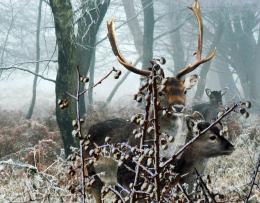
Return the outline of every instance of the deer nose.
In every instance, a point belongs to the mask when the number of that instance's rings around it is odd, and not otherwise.
[[[172,106],[173,111],[177,113],[179,113],[183,112],[184,108],[184,105],[178,104],[176,104]]]

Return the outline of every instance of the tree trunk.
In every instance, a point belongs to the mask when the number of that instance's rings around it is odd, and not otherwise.
[[[174,62],[174,70],[171,71],[173,72],[175,76],[180,70],[182,68],[185,66],[185,57],[182,40],[181,38],[180,31],[178,28],[176,31],[170,34],[170,39],[172,50],[173,53],[171,54]],[[168,20],[170,28],[173,29],[174,27],[172,26],[175,26],[179,24],[182,19],[178,16],[180,15],[178,11],[180,8],[176,8],[176,2],[170,0],[168,8],[169,8],[168,12],[170,13],[169,18],[170,16],[169,22]]]
[[[231,71],[229,67],[229,65],[225,60],[221,60],[220,58],[216,60],[216,66],[215,66],[218,73],[219,81],[220,81],[221,89],[228,87],[229,89],[225,95],[224,97],[226,101],[231,101],[235,95],[239,96],[240,98],[240,94],[238,89],[236,85]]]
[[[138,52],[140,56],[142,56],[143,48],[142,43],[143,45],[142,33],[137,17],[134,16],[136,16],[136,12],[134,6],[134,2],[132,1],[126,0],[122,0],[124,8],[124,9],[126,16],[127,23],[131,33],[132,33],[134,41],[134,43],[135,47]]]
[[[143,46],[142,32],[139,24],[134,6],[133,1],[126,0],[122,0],[126,16],[126,20],[130,31],[133,36],[134,42],[135,47],[140,57],[138,58],[134,64],[134,66],[136,66],[140,60],[142,56]],[[120,78],[120,79],[115,86],[107,98],[105,107],[111,102],[113,98],[117,91],[129,75],[132,72],[128,71]]]
[[[204,92],[204,91],[206,84],[207,75],[211,66],[212,60],[210,60],[210,61],[202,65],[201,70],[199,76],[200,74],[200,80],[198,81],[197,88],[194,98],[194,101],[199,101],[202,99]],[[216,46],[218,49],[218,44],[220,41],[223,33],[223,29],[224,29],[222,21],[219,18],[218,22],[218,25],[215,30],[217,31],[214,33],[214,37],[209,49],[210,51],[213,50]]]
[[[154,26],[154,15],[153,0],[141,0],[143,9],[144,11],[144,24],[143,43],[143,55],[142,60],[143,68],[148,68],[150,65],[150,60],[154,59],[153,58],[153,44]]]
[[[73,15],[72,6],[70,0],[50,0],[50,4],[54,18],[56,36],[58,48],[58,68],[56,80],[56,85],[55,89],[56,95],[56,113],[57,121],[61,134],[64,145],[65,154],[66,156],[71,152],[70,147],[75,145],[75,141],[71,133],[73,129],[71,122],[76,118],[75,105],[75,101],[69,97],[70,103],[68,108],[64,109],[60,109],[58,104],[58,100],[68,98],[67,92],[75,95],[76,87],[76,65],[77,67],[76,58],[76,52],[74,31],[73,20]]]
[[[81,75],[86,76],[88,75],[88,73],[93,53],[95,48],[96,36],[100,25],[107,11],[108,7],[110,3],[110,0],[104,1],[98,0],[94,1],[83,0],[81,1],[82,7],[82,16],[78,23],[77,47],[77,58],[78,64],[81,68],[80,69]],[[80,111],[82,117],[86,112],[85,97],[80,97]],[[85,89],[83,83],[80,88],[81,90]]]
[[[43,0],[41,0],[39,1],[38,10],[37,27],[36,34],[36,64],[35,73],[38,74],[39,72],[39,65],[40,65],[38,61],[40,60],[40,39],[41,15],[42,4]],[[26,116],[26,119],[31,119],[33,112],[36,100],[36,96],[37,90],[36,92],[37,86],[37,82],[38,76],[35,75],[34,78],[33,83],[32,98],[30,106]]]

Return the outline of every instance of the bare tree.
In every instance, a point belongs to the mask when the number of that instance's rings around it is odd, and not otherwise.
[[[35,73],[38,74],[39,72],[40,62],[39,64],[40,56],[40,34],[41,30],[40,29],[41,25],[41,21],[42,13],[41,15],[42,10],[42,6],[43,0],[39,0],[38,11],[37,25],[36,36],[36,61],[37,61],[35,69]],[[36,100],[36,95],[37,81],[38,77],[36,74],[34,77],[33,83],[32,98],[30,106],[26,116],[26,119],[30,119],[32,116]]]

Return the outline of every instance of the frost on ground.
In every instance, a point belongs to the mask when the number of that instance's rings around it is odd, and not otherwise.
[[[79,198],[75,194],[71,194],[68,189],[68,183],[77,184],[71,178],[68,173],[68,167],[69,163],[64,158],[60,136],[54,119],[51,117],[38,120],[25,121],[21,113],[13,112],[2,112],[0,115],[4,115],[0,119],[0,202],[79,202]],[[243,119],[243,124],[235,125],[231,125],[236,134],[233,133],[231,139],[236,148],[235,152],[229,156],[212,159],[208,162],[208,166],[203,178],[207,182],[209,187],[213,192],[225,196],[220,202],[240,202],[243,197],[248,194],[249,186],[256,164],[260,151],[260,118],[256,116],[246,123]],[[86,119],[85,128],[101,120],[103,120],[121,115],[125,118],[129,118],[129,113],[138,110],[122,110],[121,107],[114,111],[106,110],[93,112],[93,116]],[[259,188],[254,188],[250,202],[260,202]],[[235,127],[241,125],[242,129],[235,129]],[[260,178],[259,175],[255,180],[259,182]]]

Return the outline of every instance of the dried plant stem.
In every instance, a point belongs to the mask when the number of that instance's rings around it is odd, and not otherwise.
[[[260,167],[260,155],[259,155],[257,164],[252,178],[249,192],[245,200],[245,203],[246,203],[248,202],[250,197],[252,193],[253,187],[254,187],[256,178],[258,173],[259,173]]]
[[[77,76],[78,78],[77,83],[76,104],[77,122],[77,130],[80,140],[80,148],[81,172],[81,202],[84,203],[85,203],[85,195],[86,197],[85,190],[85,163],[83,153],[83,147],[84,141],[82,140],[81,129],[81,123],[79,102],[80,100],[80,95],[81,97],[79,90],[80,92],[80,77],[79,68],[77,65]]]
[[[79,97],[80,96],[86,93],[89,89],[93,89],[95,87],[100,84],[114,72],[117,70],[113,67],[113,69],[107,74],[96,83],[92,86],[87,89],[86,89],[79,93]]]
[[[148,124],[149,115],[150,107],[150,98],[148,99],[146,101],[145,113],[144,120],[144,125],[142,127],[142,134],[140,140],[139,149],[142,149],[143,147],[144,142],[147,130]],[[135,169],[136,173],[135,172],[135,177],[133,185],[133,190],[132,188],[130,199],[130,203],[136,202],[135,201],[135,187],[138,181],[140,170],[140,164],[137,164]],[[149,97],[151,96],[151,91],[149,87],[148,89],[148,93]]]
[[[160,160],[160,135],[159,128],[158,111],[158,107],[157,102],[158,98],[157,89],[157,83],[156,78],[154,75],[152,84],[153,106],[153,116],[154,134],[154,145],[155,151],[154,155],[155,165],[155,174],[159,174],[155,177],[154,183],[155,182],[156,197],[156,201],[159,202],[160,202],[160,195],[161,191],[160,186],[160,176],[159,178],[160,170],[160,166],[159,168]],[[154,73],[155,74],[156,74],[155,70]]]
[[[201,176],[197,170],[195,167],[195,171],[200,182],[203,192],[203,194],[205,189],[207,191],[205,192],[208,193],[208,194],[213,202],[216,203],[217,203],[214,197],[209,190],[206,184],[203,180]],[[207,194],[206,195],[205,193],[205,195],[206,201],[209,202]]]

